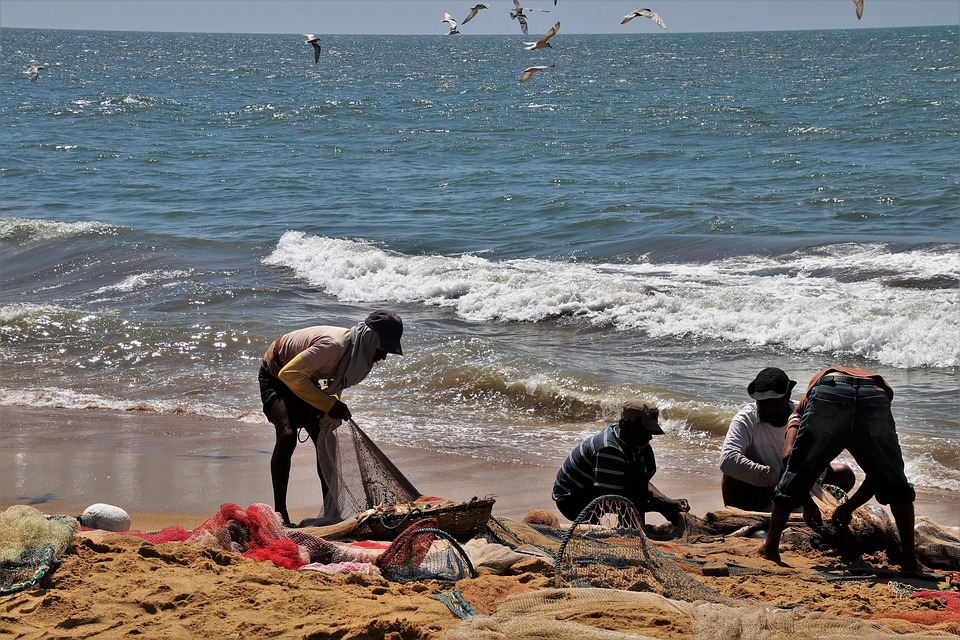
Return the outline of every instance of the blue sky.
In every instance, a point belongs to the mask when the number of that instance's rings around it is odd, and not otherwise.
[[[446,26],[441,21],[445,10],[461,22],[476,0],[0,0],[0,27],[242,33],[387,34],[446,34]],[[528,11],[531,35],[544,32],[559,19],[565,33],[620,33],[634,31],[654,33],[662,31],[650,20],[640,18],[621,26],[622,16],[637,8],[650,8],[662,17],[670,32],[777,30],[945,25],[960,25],[960,0],[866,0],[862,20],[857,19],[853,0],[556,0],[524,0],[523,6],[550,9],[550,13]],[[490,6],[460,30],[464,34],[519,34],[519,27],[509,16],[513,0],[485,0]]]

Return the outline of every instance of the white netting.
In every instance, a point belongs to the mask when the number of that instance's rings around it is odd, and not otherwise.
[[[680,637],[698,640],[792,640],[839,639],[877,640],[891,638],[919,639],[923,638],[956,637],[947,632],[928,631],[913,633],[895,632],[874,621],[867,621],[831,613],[797,609],[780,609],[750,604],[739,606],[700,602],[690,603],[666,598],[658,594],[591,588],[565,588],[532,591],[510,596],[491,616],[471,616],[446,633],[447,640],[492,640],[496,638],[509,638],[513,640],[600,640]]]

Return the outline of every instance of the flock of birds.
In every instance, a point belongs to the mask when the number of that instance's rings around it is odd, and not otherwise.
[[[445,10],[442,22],[447,23],[449,30],[447,35],[460,34],[459,26],[466,24],[477,16],[479,12],[490,7],[489,3],[478,3],[471,7],[469,14],[459,23]],[[514,9],[510,11],[511,20],[517,20],[524,35],[528,35],[528,24],[525,12],[531,11],[549,12],[549,10],[540,8],[527,8],[523,7],[520,0],[513,0]],[[667,29],[666,24],[657,13],[647,8],[640,8],[624,16],[621,25],[639,17],[647,18],[663,29]],[[545,35],[535,42],[525,42],[525,50],[534,50],[553,47],[548,41],[560,30],[559,20]],[[304,44],[309,44],[313,47],[314,63],[318,63],[322,49],[318,37],[313,34],[303,34],[306,39]],[[526,82],[538,71],[555,68],[555,65],[540,65],[526,68],[519,78],[519,82]],[[29,66],[25,72],[30,74],[32,84],[38,81],[40,71],[44,70],[44,66]],[[853,0],[858,20],[863,16],[864,0]],[[558,0],[553,0],[554,7]]]
[[[447,35],[457,35],[461,34],[459,27],[468,23],[472,20],[483,10],[491,8],[489,4],[481,2],[471,7],[468,14],[459,24],[449,12],[444,11],[442,21],[448,25]],[[550,10],[533,7],[523,7],[520,0],[512,0],[515,8],[510,11],[510,19],[518,21],[521,30],[524,35],[528,35],[527,12],[539,11],[546,13]],[[629,13],[622,18],[621,25],[640,17],[649,19],[662,29],[667,29],[665,22],[657,13],[647,8],[640,8]],[[561,29],[559,20],[545,35],[535,42],[525,42],[525,50],[533,50],[553,47],[548,41]],[[519,82],[527,82],[536,72],[556,68],[553,64],[531,66],[525,69],[519,78]],[[305,43],[312,44],[314,51],[314,63],[318,62],[321,50],[318,40],[313,34],[304,34],[307,39]],[[864,0],[853,0],[858,20],[862,17]],[[557,0],[552,3],[556,6]]]

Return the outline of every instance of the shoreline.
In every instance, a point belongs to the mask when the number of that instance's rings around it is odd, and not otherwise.
[[[131,513],[131,528],[151,531],[172,524],[195,527],[216,513],[221,503],[234,503],[242,507],[257,503],[272,504],[269,461],[274,439],[271,425],[184,415],[0,406],[0,508],[25,503],[47,513],[80,514],[88,505],[100,502],[116,505]],[[550,498],[556,467],[501,462],[462,455],[376,443],[420,492],[456,501],[495,496],[493,515],[519,520],[531,510],[546,509],[565,522]],[[701,516],[722,507],[719,470],[675,473],[669,468],[660,468],[652,482],[668,496],[688,498],[692,513]],[[296,521],[317,516],[321,504],[319,483],[309,445],[300,443],[293,456],[288,497],[291,518]],[[916,513],[945,526],[960,527],[960,493],[922,487],[917,489]]]

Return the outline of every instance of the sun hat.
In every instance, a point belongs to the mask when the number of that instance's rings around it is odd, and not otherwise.
[[[755,400],[764,400],[780,398],[788,396],[797,382],[789,379],[786,373],[780,369],[775,367],[769,367],[761,370],[747,388],[748,395]]]
[[[401,343],[400,341],[403,331],[403,326],[401,318],[395,313],[387,310],[379,310],[373,312],[365,319],[364,323],[378,335],[380,339],[380,348],[387,353],[402,355]]]
[[[628,426],[641,426],[648,432],[655,435],[665,434],[658,422],[659,410],[654,406],[648,404],[641,400],[635,399],[625,401],[622,408],[621,421],[621,425]]]

